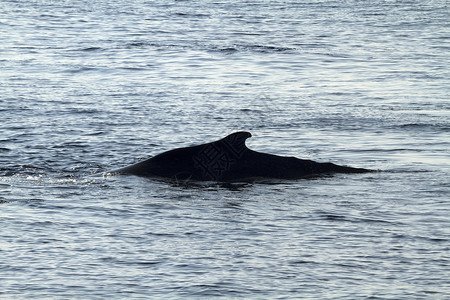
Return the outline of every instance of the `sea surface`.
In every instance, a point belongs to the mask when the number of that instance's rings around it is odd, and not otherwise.
[[[450,4],[447,0],[301,1],[277,0],[211,1],[1,0],[0,13],[0,299],[450,299]],[[170,149],[214,141],[240,129],[253,133],[247,147],[263,152],[373,169],[379,172],[364,174],[342,174],[294,181],[241,183],[236,184],[171,182],[130,176],[102,177],[103,172],[125,166]]]

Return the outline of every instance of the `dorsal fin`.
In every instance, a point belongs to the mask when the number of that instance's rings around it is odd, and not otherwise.
[[[251,137],[252,136],[250,132],[240,131],[241,132],[236,132],[231,134],[220,140],[218,142],[224,145],[228,150],[229,151],[235,155],[235,156],[240,157],[243,152],[248,149],[245,144],[246,139]]]
[[[201,150],[193,157],[196,167],[202,171],[202,177],[206,180],[220,181],[225,173],[228,172],[249,149],[245,146],[245,140],[252,135],[248,132],[236,132],[217,141],[203,145],[201,145]]]

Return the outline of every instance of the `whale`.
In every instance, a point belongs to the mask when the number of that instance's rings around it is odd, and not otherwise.
[[[219,140],[204,144],[170,150],[132,165],[108,172],[103,175],[114,175],[127,174],[145,177],[177,180],[227,182],[243,182],[261,179],[292,180],[319,176],[336,173],[364,173],[373,171],[368,169],[337,165],[329,162],[317,162],[309,160],[258,152],[250,149],[245,144],[246,140],[252,136],[250,132],[240,131],[231,134]]]

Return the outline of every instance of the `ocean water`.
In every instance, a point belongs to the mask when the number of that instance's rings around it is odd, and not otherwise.
[[[372,1],[205,1],[105,1],[2,0],[0,6],[0,299],[184,299],[188,298],[287,299],[450,299],[450,13],[448,0]],[[169,149],[213,141],[240,129],[253,133],[246,145],[257,151],[380,170],[375,173],[331,176],[278,183],[214,184],[181,184],[129,176],[103,177],[96,174],[131,164]]]

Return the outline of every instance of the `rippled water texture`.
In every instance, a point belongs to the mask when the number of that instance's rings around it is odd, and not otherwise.
[[[0,8],[0,299],[210,298],[307,299],[450,299],[450,180],[450,66],[450,13],[447,1],[103,1],[1,1]],[[257,151],[380,170],[376,173],[328,176],[309,180],[228,185],[174,183],[128,176],[102,177],[95,174],[127,165],[170,149],[213,141],[239,129],[253,132],[246,145]]]

